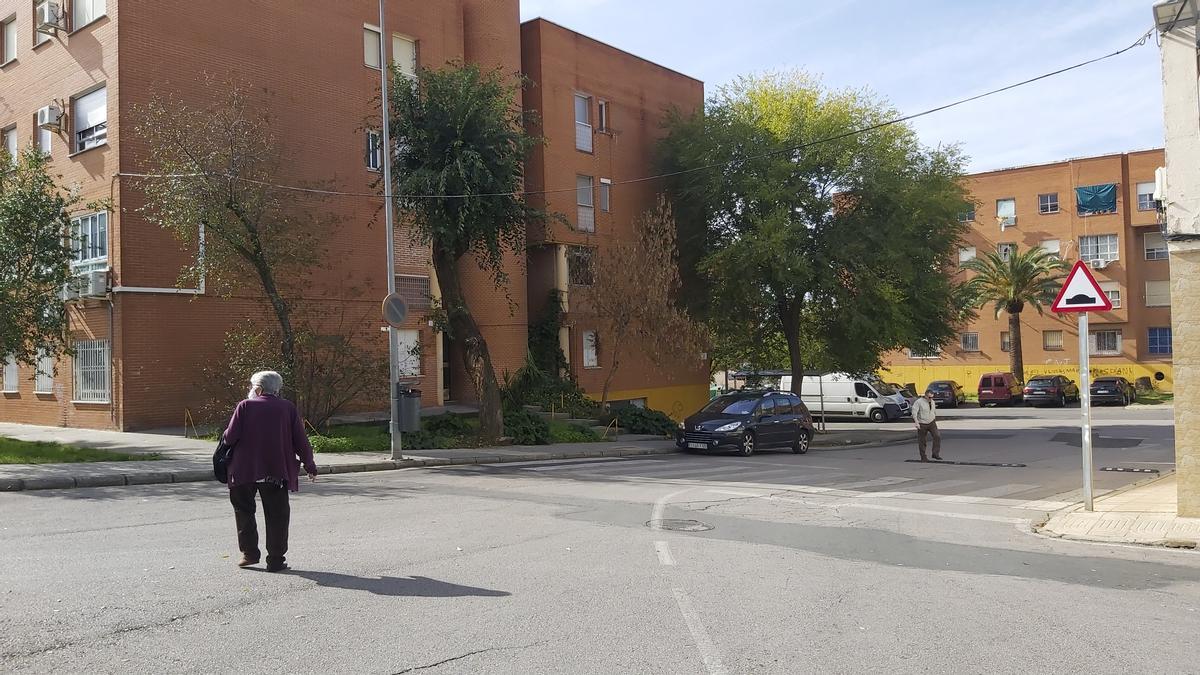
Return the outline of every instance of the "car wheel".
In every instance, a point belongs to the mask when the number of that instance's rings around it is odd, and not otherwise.
[[[795,454],[806,454],[808,451],[811,443],[812,437],[811,433],[805,429],[800,429],[793,444],[792,449]]]
[[[880,423],[886,421],[886,415],[885,411],[881,408],[877,408],[872,410],[870,414],[870,419],[874,422]]]
[[[1058,400],[1058,407],[1062,408],[1067,406],[1067,400],[1065,394],[1060,394]]]
[[[755,447],[755,438],[753,432],[744,432],[739,450],[739,454],[746,457],[750,456],[754,453]]]

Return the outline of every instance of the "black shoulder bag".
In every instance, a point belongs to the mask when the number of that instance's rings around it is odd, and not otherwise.
[[[221,483],[227,483],[229,466],[233,457],[233,446],[226,444],[223,433],[213,456],[213,468],[214,478]]]

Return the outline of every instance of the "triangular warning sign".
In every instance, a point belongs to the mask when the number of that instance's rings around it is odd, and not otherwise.
[[[1083,260],[1079,260],[1074,265],[1051,308],[1053,312],[1060,313],[1099,311],[1112,311],[1112,304],[1091,273],[1087,265]]]

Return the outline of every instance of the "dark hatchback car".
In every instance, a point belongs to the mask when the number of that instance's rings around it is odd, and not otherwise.
[[[1103,376],[1094,380],[1089,387],[1092,403],[1110,403],[1125,406],[1137,399],[1136,389],[1128,380],[1119,376]]]
[[[1026,384],[1023,390],[1024,400],[1028,405],[1051,404],[1063,407],[1069,402],[1080,400],[1080,391],[1075,382],[1062,375],[1053,375],[1051,376],[1038,376],[1030,379]]]
[[[744,456],[748,456],[761,449],[776,448],[790,448],[794,453],[802,454],[807,452],[815,432],[810,412],[797,395],[790,392],[768,391],[732,393],[718,397],[681,423],[676,435],[676,443],[679,448],[698,451],[733,450]]]
[[[933,398],[936,403],[942,406],[950,408],[956,408],[966,401],[966,395],[962,385],[952,380],[944,380],[940,381],[934,381],[929,384],[927,389],[933,391]]]

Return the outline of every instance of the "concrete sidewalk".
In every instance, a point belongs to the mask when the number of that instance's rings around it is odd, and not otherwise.
[[[213,481],[211,458],[215,442],[159,433],[135,433],[0,423],[0,436],[30,441],[47,441],[131,454],[158,454],[162,459],[151,461],[0,465],[0,491],[11,491]],[[589,443],[436,450],[416,450],[404,453],[404,460],[392,461],[387,453],[320,453],[315,456],[321,474],[331,474],[392,470],[417,467],[665,454],[680,452],[672,440],[626,435],[619,440]],[[865,447],[912,441],[916,434],[910,428],[881,425],[820,434],[813,441],[813,450]]]
[[[1166,546],[1178,548],[1196,548],[1200,538],[1200,518],[1184,518],[1177,515],[1176,475],[1171,474],[1138,483],[1094,500],[1094,512],[1085,512],[1081,504],[1055,514],[1037,530],[1043,534],[1070,539],[1103,542]]]

